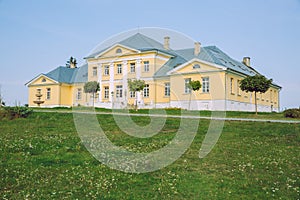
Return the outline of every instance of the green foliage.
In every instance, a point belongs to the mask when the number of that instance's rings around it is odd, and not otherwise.
[[[257,92],[264,93],[269,89],[272,83],[272,79],[268,79],[262,75],[256,75],[254,76],[249,76],[244,79],[240,82],[240,87],[242,91],[250,92],[254,92],[255,97],[255,111],[257,115],[257,101],[256,96]]]
[[[198,91],[201,87],[202,86],[200,82],[201,81],[195,80],[196,81],[191,80],[189,83],[188,87],[192,90],[194,91]]]
[[[93,81],[85,83],[84,88],[84,92],[87,93],[95,93],[99,91],[100,89],[99,83],[96,81]]]
[[[300,118],[300,107],[299,109],[295,108],[291,109],[288,109],[283,112],[285,117],[290,118]]]
[[[272,82],[272,79],[268,79],[265,77],[261,75],[256,75],[254,76],[249,76],[244,79],[240,82],[240,86],[241,90],[248,92],[257,92],[264,93],[269,89]]]
[[[33,111],[33,110],[27,107],[16,106],[14,107],[4,107],[4,108],[0,110],[0,119],[5,118],[12,120],[12,119],[21,118],[27,118]]]
[[[146,85],[144,80],[140,80],[134,79],[135,80],[128,79],[128,86],[129,90],[135,92],[143,90],[143,89],[145,86]]]

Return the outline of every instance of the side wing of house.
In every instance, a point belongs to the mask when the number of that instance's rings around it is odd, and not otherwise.
[[[28,99],[28,105],[31,107],[59,107],[61,106],[68,107],[72,106],[72,85],[68,84],[59,83],[59,82],[50,78],[43,74],[41,74],[26,84],[28,87],[29,92]]]
[[[188,108],[196,110],[225,110],[225,72],[226,68],[216,65],[204,62],[198,59],[193,59],[169,72],[170,78],[171,93],[170,97],[170,101],[171,107],[177,107]],[[202,85],[199,91],[191,91],[188,86],[188,82],[196,80],[200,81],[201,85]]]

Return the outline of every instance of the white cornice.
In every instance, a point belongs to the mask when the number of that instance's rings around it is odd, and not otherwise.
[[[26,85],[24,86],[30,86],[32,82],[33,82],[40,78],[40,77],[44,77],[52,81],[57,84],[60,83],[55,80],[49,77],[44,74],[41,74],[37,76],[28,82],[24,84]],[[50,83],[46,83],[44,84],[37,84],[40,85],[45,85]]]
[[[108,59],[103,59],[95,61],[89,61],[88,64],[100,64],[116,62],[122,62],[130,60],[147,59],[153,58],[153,59],[155,58],[160,59],[166,61],[170,60],[161,56],[151,55],[152,56],[147,55],[149,56],[145,56],[135,55],[137,56],[133,56],[129,58],[124,58]]]
[[[136,49],[134,49],[130,47],[129,47],[118,43],[110,47],[104,51],[98,54],[93,58],[97,58],[96,59],[98,58],[102,55],[106,53],[116,47],[119,46],[123,48],[128,49],[134,51],[138,53],[140,53],[140,51]],[[121,53],[120,55],[122,55]]]
[[[218,68],[222,70],[226,70],[227,68],[223,66],[208,62],[197,58],[193,58],[193,59],[187,62],[180,65],[167,73],[167,75],[170,75],[175,72],[181,69],[194,62],[198,62],[209,65],[210,66]]]

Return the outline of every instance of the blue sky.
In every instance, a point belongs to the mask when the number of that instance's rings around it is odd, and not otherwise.
[[[79,63],[84,63],[83,58],[98,44],[111,36],[127,30],[143,27],[159,27],[171,29],[181,32],[201,42],[203,46],[215,45],[235,59],[240,61],[245,56],[251,56],[251,63],[257,70],[283,87],[281,94],[281,107],[300,107],[300,65],[298,59],[300,55],[300,0],[254,0],[250,1],[238,0],[227,1],[217,0],[206,1],[196,0],[175,1],[167,0],[163,1],[159,0],[145,1],[140,0],[114,1],[75,0],[71,1],[53,0],[49,1],[29,0],[25,1],[7,0],[0,0],[0,55],[1,61],[0,70],[0,84],[5,101],[12,106],[18,101],[22,104],[27,103],[27,89],[25,83],[40,73],[46,73],[60,65],[64,65],[67,59],[71,56],[76,57]]]

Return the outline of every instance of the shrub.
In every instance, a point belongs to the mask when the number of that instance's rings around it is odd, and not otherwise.
[[[25,118],[29,116],[33,111],[33,110],[27,107],[24,107],[16,106],[14,107],[3,107],[5,108],[0,111],[0,119],[5,118],[11,119],[20,118]]]
[[[283,112],[285,117],[292,118],[300,118],[300,107],[299,109],[295,108],[291,109],[288,109]]]

